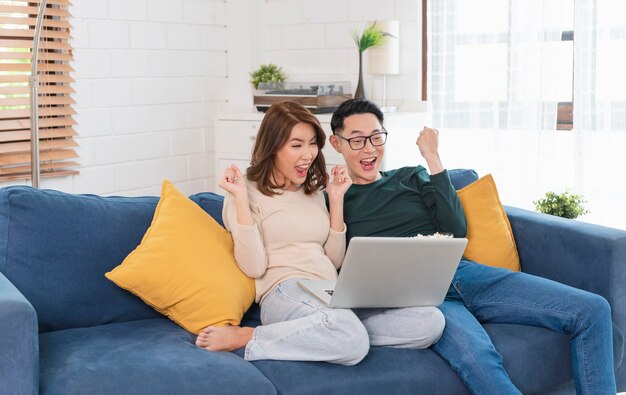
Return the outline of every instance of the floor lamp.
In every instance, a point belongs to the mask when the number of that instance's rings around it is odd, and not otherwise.
[[[387,106],[386,99],[386,75],[399,74],[400,65],[399,34],[399,21],[378,21],[376,24],[387,38],[385,44],[373,47],[369,49],[369,72],[372,74],[382,75],[382,101],[381,110],[385,112],[393,112],[398,109],[394,106]]]
[[[31,154],[31,180],[33,188],[39,188],[40,174],[39,149],[39,104],[38,90],[39,86],[38,65],[38,59],[40,38],[45,9],[47,0],[40,0],[39,8],[35,24],[33,45],[31,63],[31,74],[29,78],[30,92],[30,126]]]

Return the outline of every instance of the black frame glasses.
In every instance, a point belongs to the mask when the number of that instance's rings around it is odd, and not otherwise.
[[[387,139],[387,132],[384,128],[383,131],[374,133],[368,136],[360,136],[349,138],[345,138],[340,135],[336,136],[348,142],[349,145],[352,150],[359,150],[364,148],[368,140],[372,146],[381,146],[385,144]]]

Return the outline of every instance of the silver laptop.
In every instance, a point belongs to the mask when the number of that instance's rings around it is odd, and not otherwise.
[[[353,237],[350,242],[337,280],[299,280],[299,286],[315,296],[328,306],[334,308],[367,308],[382,307],[387,308],[421,306],[437,306],[442,303],[466,246],[468,239],[445,237]]]

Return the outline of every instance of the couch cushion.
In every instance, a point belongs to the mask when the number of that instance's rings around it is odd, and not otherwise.
[[[478,180],[478,174],[474,170],[470,169],[452,169],[448,170],[448,174],[451,180],[451,182],[455,189],[457,190],[461,189],[470,184]]]
[[[91,195],[75,195],[49,190],[40,190],[22,186],[0,188],[0,270],[32,304],[37,312],[41,331],[91,326],[106,323],[160,317],[160,314],[133,295],[119,288],[104,277],[104,273],[114,268],[139,244],[152,219],[158,199],[154,197],[102,197]],[[221,197],[207,192],[190,197],[208,212],[221,220]]]
[[[340,366],[324,363],[275,361],[255,361],[251,362],[272,381],[279,393],[286,394],[327,394],[331,393],[352,394],[413,394],[417,393],[438,394],[468,394],[458,376],[450,369],[448,364],[430,349],[419,350],[396,349],[381,347],[372,347],[364,360],[355,366]],[[569,337],[546,329],[524,326],[495,324],[484,326],[503,357],[505,366],[513,381],[523,393],[532,393],[565,384],[572,380],[569,361]]]
[[[106,277],[121,287],[131,292],[190,332],[198,334],[204,327],[216,325],[239,325],[242,317],[255,298],[254,280],[246,276],[238,267],[233,254],[233,243],[231,234],[195,203],[178,191],[170,181],[164,181],[161,196],[150,227],[143,238],[141,244],[116,268],[106,273]]]
[[[515,271],[520,271],[520,261],[515,241],[509,220],[499,198],[496,186],[492,176],[488,174],[458,191],[458,195],[464,210],[467,223],[467,233],[468,243],[463,255],[470,260],[490,266],[506,268]]]
[[[165,318],[104,325],[88,328],[77,328],[40,334],[40,394],[72,394],[108,395],[131,394],[135,395],[204,394],[276,394],[275,388],[252,364],[231,353],[207,351],[194,346],[195,337]]]
[[[364,360],[353,366],[347,366],[315,362],[263,361],[253,361],[252,364],[260,370],[274,385],[280,394],[315,395],[338,394],[371,395],[387,394],[402,395],[427,394],[431,395],[467,394],[465,387],[448,365],[430,349],[420,350],[395,349],[383,347],[372,347]]]
[[[257,303],[253,303],[246,313],[244,315],[241,322],[241,326],[246,326],[255,327],[261,325],[260,312],[260,307]]]
[[[209,192],[203,192],[192,195],[188,197],[206,211],[210,215],[222,226],[224,226],[222,215],[222,211],[224,199],[224,196]]]

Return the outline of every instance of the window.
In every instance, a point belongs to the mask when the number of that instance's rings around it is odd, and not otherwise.
[[[624,106],[624,89],[615,89],[615,84],[625,87],[623,70],[626,65],[626,23],[622,22],[626,6],[619,0],[588,1],[562,0],[541,0],[530,2],[513,2],[506,0],[441,0],[428,2],[428,73],[429,98],[433,103],[434,114],[440,125],[454,127],[517,128],[530,128],[542,130],[571,130],[575,125],[575,107],[589,100],[599,103],[611,102],[610,106]],[[621,112],[613,108],[614,124],[619,121]],[[578,111],[580,121],[588,115]]]
[[[624,72],[626,65],[626,3],[622,0],[576,0],[574,42],[574,129],[586,130],[626,131],[626,77]]]
[[[22,1],[0,1],[0,180],[19,179],[27,179],[31,177],[30,134],[30,91],[29,82],[34,34],[34,27],[39,6],[39,0],[26,2]],[[77,145],[73,138],[76,134],[72,127],[75,123],[72,117],[75,112],[71,107],[74,102],[70,96],[74,92],[70,85],[74,81],[70,76],[71,69],[72,48],[70,47],[69,0],[48,0],[41,35],[39,54],[39,122],[40,168],[42,177],[58,176],[79,173],[75,168],[79,165],[75,160],[78,155],[74,149]]]

